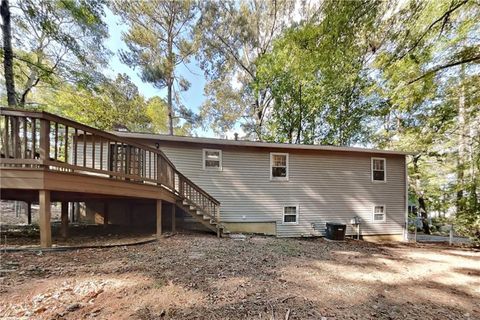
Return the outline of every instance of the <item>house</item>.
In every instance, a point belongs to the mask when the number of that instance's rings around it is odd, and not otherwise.
[[[191,227],[214,231],[220,236],[225,231],[258,233],[283,237],[323,236],[326,222],[341,222],[348,225],[347,234],[354,234],[358,229],[352,227],[351,221],[360,218],[360,234],[365,238],[402,239],[407,219],[407,196],[406,153],[402,152],[346,147],[299,145],[158,135],[123,132],[109,133],[45,112],[24,111],[2,108],[0,112],[0,195],[1,199],[39,203],[39,223],[41,246],[46,247],[52,246],[50,206],[52,202],[62,202],[61,235],[67,237],[69,221],[76,220],[98,224],[148,228],[160,236],[164,230]],[[79,217],[69,219],[68,210],[73,204],[82,206]]]
[[[406,220],[407,194],[406,173],[406,153],[358,148],[311,145],[300,145],[161,135],[119,132],[115,134],[159,149],[170,159],[177,169],[221,203],[221,221],[231,232],[251,232],[286,237],[296,237],[324,235],[325,222],[339,222],[347,224],[347,234],[355,234],[356,230],[350,223],[355,216],[361,219],[360,231],[364,237],[377,236],[399,239],[403,237]]]

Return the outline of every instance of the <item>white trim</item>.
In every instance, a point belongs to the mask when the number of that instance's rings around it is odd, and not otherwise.
[[[270,174],[270,180],[273,181],[288,181],[289,179],[289,154],[287,153],[283,153],[271,152],[270,155],[270,164],[269,168]],[[273,177],[272,171],[272,167],[273,163],[272,164],[272,159],[274,155],[282,155],[286,156],[286,176],[284,177]]]
[[[373,205],[372,214],[372,222],[375,223],[382,223],[386,222],[387,208],[385,204],[375,204]],[[383,207],[383,220],[375,220],[374,215],[375,217],[375,208],[378,207]],[[377,214],[379,214],[378,212]]]
[[[202,149],[202,158],[203,170],[206,171],[222,171],[223,169],[223,161],[222,150],[218,149]],[[205,162],[206,162],[206,158],[205,156],[206,152],[219,152],[219,166],[218,168],[214,167],[206,167]]]
[[[292,204],[290,205],[283,205],[282,210],[282,224],[285,225],[298,225],[299,221],[299,205],[297,204]],[[295,207],[296,209],[296,217],[295,222],[285,222],[285,208],[288,207]]]
[[[387,181],[387,163],[386,158],[375,157],[371,157],[371,181],[374,183],[386,183]],[[383,160],[384,164],[384,180],[374,180],[374,176],[373,172],[374,172],[373,168],[374,160]]]

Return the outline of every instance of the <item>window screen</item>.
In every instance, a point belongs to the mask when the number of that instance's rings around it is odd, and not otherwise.
[[[381,205],[382,206],[375,206],[374,209],[373,218],[374,222],[381,222],[386,221],[386,219],[385,206]]]
[[[297,223],[297,221],[298,207],[294,206],[286,206],[284,207],[283,218],[283,222],[286,223]]]
[[[222,157],[221,150],[216,150],[204,149],[204,168],[207,169],[217,170],[221,170],[222,166]]]
[[[375,181],[385,181],[385,159],[372,158],[372,180]]]
[[[288,179],[288,154],[278,154],[272,153],[271,156],[271,178],[274,179]]]

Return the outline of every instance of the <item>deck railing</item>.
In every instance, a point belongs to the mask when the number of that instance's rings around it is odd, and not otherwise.
[[[220,203],[206,192],[178,171],[173,164],[161,150],[141,144],[133,140],[119,136],[100,130],[45,112],[36,112],[1,108],[0,113],[0,168],[41,168],[45,170],[57,171],[100,176],[111,179],[118,179],[134,183],[139,183],[160,186],[187,200],[192,204],[202,209],[204,213],[218,220]]]

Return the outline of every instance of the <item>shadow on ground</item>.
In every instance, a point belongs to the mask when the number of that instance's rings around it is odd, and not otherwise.
[[[469,249],[448,247],[440,245],[400,244],[373,244],[360,241],[328,242],[318,239],[282,239],[255,237],[242,241],[219,239],[206,235],[180,235],[154,243],[135,247],[59,253],[27,254],[2,254],[3,269],[15,270],[3,274],[1,316],[33,316],[48,319],[55,318],[138,319],[285,319],[288,313],[289,319],[318,319],[322,317],[334,319],[470,319],[480,318],[480,253]]]

